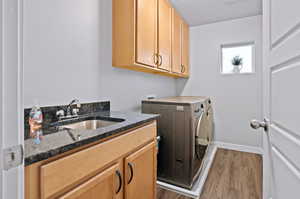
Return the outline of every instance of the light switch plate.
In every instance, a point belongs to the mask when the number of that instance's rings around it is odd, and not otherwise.
[[[4,170],[8,170],[12,168],[14,168],[22,164],[23,162],[23,147],[22,145],[18,145],[16,146],[10,147],[3,150],[3,159],[4,157],[3,164]]]

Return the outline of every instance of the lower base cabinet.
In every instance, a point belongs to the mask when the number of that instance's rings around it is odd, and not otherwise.
[[[153,181],[153,176],[156,176],[156,144],[153,142],[148,145],[137,151],[125,159],[125,163],[126,167],[125,172],[126,179],[125,192],[125,198],[128,199],[155,199],[156,181]]]
[[[122,175],[117,164],[115,164],[89,180],[81,185],[62,196],[60,199],[97,199],[101,198],[106,199],[115,199],[116,197],[120,192],[123,184]],[[117,175],[117,179],[116,181],[116,177]]]
[[[71,152],[46,160],[25,167],[25,199],[142,199],[156,199],[156,168],[157,164],[156,133],[157,126],[156,121],[123,133],[119,136],[114,137],[103,142]]]

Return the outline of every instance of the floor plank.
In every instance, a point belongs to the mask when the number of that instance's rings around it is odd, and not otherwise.
[[[213,163],[208,176],[201,195],[200,199],[262,199],[262,158],[260,155],[223,149],[218,149]],[[191,199],[178,194],[158,188],[157,193],[157,199]]]
[[[191,198],[183,196],[173,192],[165,190],[166,189],[157,188],[157,198],[155,199],[191,199]]]

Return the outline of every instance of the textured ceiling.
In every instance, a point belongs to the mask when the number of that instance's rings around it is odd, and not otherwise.
[[[190,25],[194,26],[199,25],[234,19],[239,18],[247,17],[262,14],[262,0],[170,0],[173,4]]]

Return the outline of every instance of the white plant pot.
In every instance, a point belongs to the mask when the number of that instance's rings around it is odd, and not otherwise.
[[[243,67],[243,65],[235,65],[232,71],[234,73],[240,73]]]

